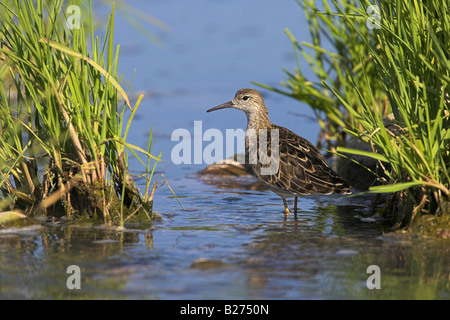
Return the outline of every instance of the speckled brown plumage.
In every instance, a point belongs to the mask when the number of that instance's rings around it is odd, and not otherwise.
[[[257,150],[258,159],[249,164],[254,174],[262,184],[282,198],[285,208],[285,215],[290,214],[285,198],[295,197],[295,203],[294,212],[296,217],[297,209],[297,196],[329,194],[335,193],[344,194],[351,193],[349,183],[334,172],[321,154],[312,143],[283,127],[272,124],[269,119],[267,109],[260,93],[253,89],[241,89],[236,94],[233,100],[208,110],[208,112],[225,108],[235,108],[245,112],[248,120],[246,142],[246,152],[251,154],[251,150]],[[260,157],[271,156],[274,151],[274,159],[277,163],[277,170],[271,174],[263,174],[262,169],[267,168],[272,164]],[[272,132],[278,132],[278,157],[275,157],[276,153],[271,147]],[[261,143],[266,143],[267,149],[260,151]],[[262,140],[266,136],[268,141],[259,141],[261,136]],[[253,135],[253,139],[249,138],[250,131]],[[266,135],[258,135],[263,130]]]

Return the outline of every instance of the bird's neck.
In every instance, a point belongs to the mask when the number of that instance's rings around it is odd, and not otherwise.
[[[272,124],[269,119],[268,114],[267,112],[254,112],[252,113],[246,113],[247,117],[247,130],[252,129],[256,130],[263,129],[267,129],[271,128]]]

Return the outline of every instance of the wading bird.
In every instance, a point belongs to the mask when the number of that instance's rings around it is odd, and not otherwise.
[[[262,96],[256,89],[240,89],[232,100],[208,110],[207,112],[228,108],[234,108],[245,112],[247,119],[247,127],[245,143],[246,155],[253,173],[263,186],[272,191],[282,198],[285,210],[285,219],[289,214],[286,198],[295,197],[294,208],[294,214],[297,219],[297,202],[299,196],[314,195],[325,195],[334,193],[343,194],[351,194],[350,185],[346,180],[335,173],[318,150],[312,143],[283,127],[272,124],[268,116],[268,112]],[[266,160],[275,158],[275,170],[270,170],[274,163]],[[252,151],[256,151],[255,154],[252,159]]]

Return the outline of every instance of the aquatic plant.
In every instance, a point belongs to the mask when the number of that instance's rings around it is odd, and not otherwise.
[[[376,160],[381,170],[377,185],[370,188],[370,192],[390,194],[380,212],[393,228],[405,228],[423,214],[432,213],[436,215],[449,214],[450,182],[450,99],[449,95],[450,73],[450,8],[448,3],[436,0],[417,1],[401,0],[388,0],[374,3],[364,0],[351,0],[333,1],[333,9],[326,0],[318,4],[312,0],[298,1],[304,10],[309,24],[312,43],[299,42],[290,31],[286,32],[293,44],[297,60],[297,69],[292,72],[288,71],[284,89],[262,86],[304,102],[312,108],[322,128],[321,142],[328,142],[328,148],[343,153],[361,155]],[[344,147],[349,136],[370,145],[370,151],[363,151]],[[307,79],[300,67],[299,52],[308,63],[317,79]]]
[[[104,223],[122,226],[128,217],[142,215],[149,222],[152,216],[152,198],[149,186],[156,165],[161,158],[150,154],[151,134],[147,151],[129,143],[127,137],[134,117],[144,95],[140,95],[133,107],[126,92],[120,84],[122,76],[118,76],[119,46],[114,47],[114,5],[109,18],[103,40],[94,34],[94,24],[92,12],[89,8],[89,18],[73,28],[68,24],[70,17],[66,12],[67,3],[63,1],[14,0],[0,3],[0,189],[3,205],[22,209],[32,215],[41,213],[53,216],[80,217],[83,213],[90,217],[99,217]],[[141,195],[127,169],[129,151],[144,165],[147,184],[145,194]]]

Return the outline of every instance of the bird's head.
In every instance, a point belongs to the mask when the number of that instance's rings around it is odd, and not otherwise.
[[[263,113],[267,114],[267,109],[264,103],[263,97],[257,90],[245,88],[238,90],[234,98],[230,101],[210,109],[206,111],[209,112],[226,108],[234,108],[243,111],[248,115],[253,114]]]

